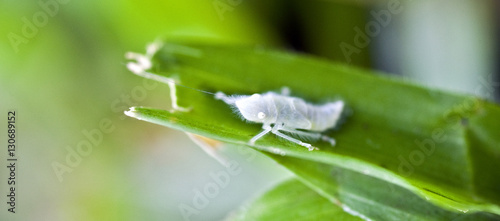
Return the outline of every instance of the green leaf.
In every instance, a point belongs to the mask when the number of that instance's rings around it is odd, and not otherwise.
[[[343,206],[349,210],[363,215],[363,218],[367,218],[375,220],[447,220],[462,221],[469,220],[473,221],[486,220],[500,220],[500,216],[495,215],[482,212],[472,213],[452,212],[439,207],[414,194],[408,190],[394,184],[360,173],[326,164],[316,163],[291,157],[281,157],[269,155],[278,162],[297,174],[300,180],[329,200]]]
[[[249,205],[243,207],[236,213],[231,215],[227,220],[235,221],[252,220],[267,221],[265,220],[276,221],[280,221],[299,220],[303,221],[310,220],[332,220],[355,221],[362,221],[363,219],[344,212],[342,208],[334,204],[318,194],[305,185],[295,179],[291,179],[280,184],[260,197]]]
[[[227,219],[232,221],[249,220],[341,220],[345,221],[354,220],[361,220],[371,218],[375,220],[442,220],[465,221],[498,220],[498,217],[491,214],[484,213],[464,214],[447,211],[435,206],[399,187],[379,181],[372,182],[374,178],[362,175],[357,175],[351,171],[335,168],[331,170],[327,167],[321,168],[333,173],[336,183],[336,187],[343,186],[339,191],[338,195],[343,201],[351,203],[361,209],[363,213],[368,215],[361,218],[348,207],[344,207],[346,211],[342,208],[343,204],[336,200],[330,201],[296,179],[285,181],[267,192],[251,203],[242,207]],[[369,184],[370,188],[365,188]],[[387,196],[387,192],[392,193]]]
[[[353,211],[371,219],[378,220],[490,220],[500,220],[500,216],[490,214],[476,211],[471,211],[467,213],[449,211],[436,206],[428,201],[421,198],[410,191],[402,187],[386,181],[370,176],[369,172],[361,173],[324,163],[317,162],[276,154],[269,154],[267,155],[299,176],[303,182],[308,184],[312,189],[333,202],[337,202],[348,207]],[[140,119],[161,124],[167,120],[179,123],[170,126],[176,129],[187,131],[190,126],[185,124],[181,118],[164,118],[169,112],[161,110],[154,110],[146,108],[134,108],[135,116]],[[247,216],[254,217],[253,210],[248,212]],[[280,153],[278,149],[270,150],[276,153]],[[231,131],[218,131],[224,134]],[[318,211],[310,210],[310,214]],[[281,214],[273,214],[277,217]],[[281,206],[286,206],[289,204],[284,204]],[[286,213],[281,215],[286,217]],[[201,134],[205,136],[208,134]]]
[[[241,120],[225,103],[214,99],[213,95],[201,93],[191,88],[214,92],[222,91],[228,94],[249,94],[277,90],[284,86],[290,87],[293,95],[317,104],[342,98],[348,105],[346,112],[350,114],[338,130],[332,130],[324,133],[338,140],[335,148],[324,142],[313,143],[321,150],[310,152],[305,148],[267,134],[252,147],[262,151],[305,160],[307,168],[325,164],[369,176],[407,190],[433,203],[449,210],[472,213],[482,211],[500,214],[500,137],[498,133],[500,126],[495,119],[500,119],[500,108],[494,104],[471,96],[459,95],[421,87],[354,68],[326,62],[306,56],[263,49],[258,47],[248,47],[178,44],[168,43],[153,57],[152,78],[162,80],[157,76],[166,76],[190,88],[177,87],[176,99],[181,107],[189,107],[191,111],[168,111],[145,108],[133,108],[128,115],[151,122],[204,136],[229,143],[244,145],[261,130],[259,125]],[[318,174],[314,178],[326,183],[331,182],[331,177],[326,174]],[[322,191],[325,186],[320,186],[316,191]],[[362,208],[351,208],[358,211]]]

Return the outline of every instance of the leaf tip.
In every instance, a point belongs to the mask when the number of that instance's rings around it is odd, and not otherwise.
[[[138,110],[137,112],[136,107],[130,107],[128,111],[124,111],[124,114],[130,117],[140,119],[138,115]]]

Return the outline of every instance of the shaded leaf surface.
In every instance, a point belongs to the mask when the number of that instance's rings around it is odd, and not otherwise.
[[[361,214],[365,217],[374,220],[452,220],[456,221],[461,220],[469,220],[473,221],[486,220],[500,220],[500,216],[482,212],[472,213],[453,212],[437,206],[425,200],[406,189],[388,182],[366,175],[370,171],[365,171],[365,173],[360,173],[326,164],[310,162],[292,157],[280,157],[273,155],[268,155],[298,175],[301,181],[305,183],[314,190],[322,194],[326,198]]]
[[[344,212],[342,208],[332,203],[299,181],[293,179],[284,182],[267,192],[262,196],[227,219],[232,221],[255,220],[264,221],[268,220],[277,221],[302,220],[300,221],[313,220],[334,220],[357,221],[362,221],[363,219]]]

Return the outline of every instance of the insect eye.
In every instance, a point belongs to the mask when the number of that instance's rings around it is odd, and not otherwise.
[[[266,114],[262,112],[259,112],[257,116],[259,119],[264,119],[266,116]]]

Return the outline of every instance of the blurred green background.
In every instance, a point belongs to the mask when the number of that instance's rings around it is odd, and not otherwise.
[[[160,37],[267,46],[308,53],[346,64],[382,71],[423,84],[491,99],[498,93],[498,57],[499,3],[493,0],[477,2],[472,0],[408,1],[319,0],[305,1],[186,0],[182,1],[87,1],[63,0],[19,1],[5,0],[0,3],[0,101],[3,128],[7,128],[7,112],[14,109],[17,114],[17,153],[18,160],[16,214],[7,213],[8,176],[6,153],[6,135],[0,135],[2,146],[0,157],[3,166],[0,173],[0,191],[1,195],[0,220],[184,220],[179,205],[191,205],[197,190],[201,190],[214,181],[210,174],[226,170],[217,161],[209,157],[181,132],[125,117],[122,111],[137,105],[169,109],[168,86],[144,80],[126,70],[124,54],[129,51],[144,53],[146,44]],[[209,205],[190,216],[188,220],[221,220],[231,211],[291,174],[255,152],[228,149],[224,154],[239,163],[243,172],[231,178],[230,183],[209,201]],[[87,156],[76,157],[74,151],[90,143]],[[101,123],[108,123],[107,130],[102,129]],[[277,73],[275,77],[284,77],[287,73]]]

